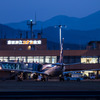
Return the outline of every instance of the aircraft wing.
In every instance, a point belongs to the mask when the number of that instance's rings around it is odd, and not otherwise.
[[[24,70],[12,69],[0,69],[3,71],[8,71],[21,72],[27,72],[32,73],[30,72],[35,73],[36,72],[37,74],[38,71],[26,70],[22,69]]]
[[[64,65],[62,66],[72,65],[79,64],[83,64],[79,62],[80,63],[76,63],[66,64],[62,63],[64,64],[60,63],[52,64],[53,65],[61,66]]]
[[[80,63],[74,63],[68,64],[64,64],[64,66],[71,65],[81,64],[83,63],[78,62]]]
[[[32,73],[36,73],[44,75],[49,75],[44,72],[38,71],[34,71],[25,69],[21,70],[17,69],[8,69],[4,68],[6,69],[2,68],[4,69],[0,69],[2,71],[6,71],[19,72],[23,72]]]
[[[36,73],[44,75],[49,76],[47,73],[43,72],[36,72]]]

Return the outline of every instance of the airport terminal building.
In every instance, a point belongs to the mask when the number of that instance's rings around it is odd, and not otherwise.
[[[11,62],[15,61],[19,59],[19,61],[23,61],[28,63],[33,62],[42,63],[40,64],[49,63],[55,63],[59,60],[59,56],[60,52],[59,50],[48,50],[47,47],[47,39],[41,37],[41,34],[38,34],[38,37],[35,39],[21,39],[23,38],[17,39],[0,39],[0,61],[4,61],[6,62],[11,61]],[[78,70],[91,69],[89,68],[95,69],[100,68],[100,42],[98,41],[93,41],[89,42],[87,47],[86,50],[65,50],[63,51],[64,59],[64,63],[68,64],[70,63],[74,63],[81,62],[82,64],[66,66],[66,70]]]

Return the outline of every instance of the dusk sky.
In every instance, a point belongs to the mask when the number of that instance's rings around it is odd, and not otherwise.
[[[0,23],[5,23],[18,22],[30,19],[34,19],[35,13],[36,12],[38,22],[39,21],[44,21],[48,19],[57,15],[64,15],[72,17],[77,17],[79,18],[87,16],[90,14],[91,14],[97,11],[100,11],[100,0],[0,0]]]

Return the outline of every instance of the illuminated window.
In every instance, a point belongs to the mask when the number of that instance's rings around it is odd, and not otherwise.
[[[40,63],[38,62],[40,62],[39,59],[40,61],[39,57],[40,56],[34,56],[34,62]]]
[[[22,62],[26,62],[26,57],[24,56],[16,56],[16,61],[19,60],[19,62],[24,61]]]
[[[45,63],[52,63],[52,57],[50,56],[46,56],[45,59]]]
[[[11,56],[10,55],[9,60],[15,60],[17,59],[13,56]]]
[[[28,56],[27,58],[27,62],[33,62],[37,63],[35,62],[40,63],[44,63],[44,56],[34,56],[34,57],[32,56]]]
[[[46,56],[45,59],[45,63],[56,63],[57,61],[57,56]]]
[[[15,56],[17,57],[13,56],[10,56],[9,59],[9,61],[13,61],[14,62],[19,60],[19,62],[23,61],[26,62],[26,57],[24,56]],[[4,57],[3,60],[6,62],[8,62],[8,57]]]
[[[8,62],[8,57],[4,56],[6,57],[0,57],[0,61]]]
[[[0,57],[0,61],[3,61],[3,57]]]
[[[89,76],[89,73],[94,73],[94,71],[84,71],[83,75]]]
[[[100,62],[100,56],[99,58],[99,64]]]
[[[57,61],[57,57],[56,56],[52,56],[52,63],[56,63]]]
[[[24,56],[22,56],[22,59],[25,63],[26,61],[26,57]]]
[[[27,62],[28,62],[32,63],[34,60],[33,56],[28,56],[27,58]]]
[[[39,39],[38,44],[41,44],[41,40],[40,41]]]
[[[40,56],[40,63],[44,63],[44,56]]]
[[[17,60],[22,61],[22,57],[21,56],[17,56],[16,59]]]
[[[8,62],[8,57],[3,57],[3,60],[6,62]]]
[[[81,59],[81,63],[82,63],[90,64],[95,63],[93,64],[98,63],[98,57],[82,57]]]

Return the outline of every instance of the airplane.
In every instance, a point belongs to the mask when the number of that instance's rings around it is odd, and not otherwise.
[[[64,37],[61,42],[62,42],[60,46],[60,57],[58,63],[52,64],[44,64],[41,69],[41,70],[36,72],[36,73],[41,74],[47,76],[57,77],[56,76],[62,77],[64,74],[69,73],[77,73],[87,71],[100,71],[100,69],[95,69],[83,70],[69,71],[65,72],[65,66],[79,64],[83,64],[80,62],[75,63],[65,64],[63,62],[63,47]],[[34,71],[33,70],[33,72],[34,72]],[[60,78],[59,77],[59,79],[60,79]],[[44,78],[44,80],[45,80],[45,79]]]
[[[35,72],[36,71],[31,71],[38,74],[41,74],[42,76],[46,75],[44,76],[50,76],[54,77],[58,76],[62,76],[66,65],[70,65],[79,64],[81,63],[77,63],[65,64],[63,62],[63,45],[64,39],[63,37],[62,42],[60,48],[60,57],[58,63],[52,64],[44,64],[41,69],[42,70]],[[44,80],[45,80],[45,79],[44,78]]]

